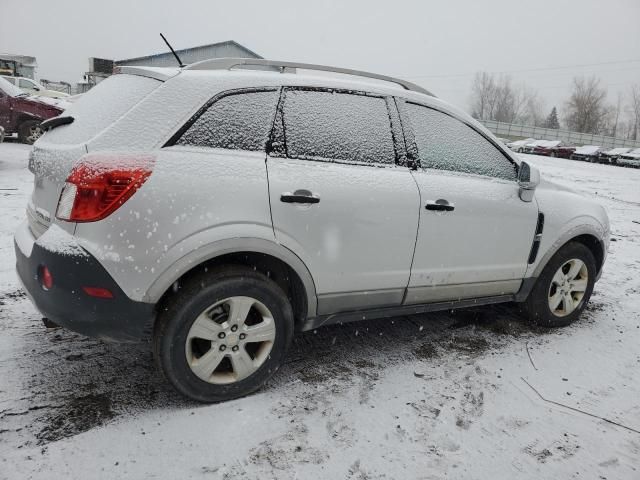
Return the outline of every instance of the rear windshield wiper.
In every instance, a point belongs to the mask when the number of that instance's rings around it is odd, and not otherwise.
[[[46,131],[55,128],[59,126],[64,125],[70,124],[74,122],[75,118],[71,116],[57,116],[59,117],[54,117],[44,121],[40,125],[41,128]]]

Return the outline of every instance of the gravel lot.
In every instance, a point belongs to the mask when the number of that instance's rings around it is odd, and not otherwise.
[[[531,327],[521,320],[514,305],[338,325],[297,336],[286,365],[268,387],[250,397],[217,405],[204,406],[186,402],[171,391],[154,369],[149,346],[105,344],[61,329],[47,329],[19,286],[15,275],[12,233],[23,217],[32,179],[26,168],[28,147],[12,143],[0,144],[0,479],[35,478],[329,478],[336,479],[423,478],[561,478],[640,479],[640,171],[529,155],[526,159],[539,166],[545,177],[596,197],[608,210],[612,225],[612,241],[605,270],[582,320],[568,328],[550,331]]]

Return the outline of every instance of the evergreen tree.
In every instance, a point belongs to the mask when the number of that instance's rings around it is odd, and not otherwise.
[[[557,110],[555,106],[554,106],[551,111],[545,122],[544,127],[554,129],[559,129],[560,127],[557,114]]]

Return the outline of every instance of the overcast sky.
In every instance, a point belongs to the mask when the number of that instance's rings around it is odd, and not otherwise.
[[[618,91],[626,91],[632,83],[640,83],[640,0],[539,0],[343,1],[192,1],[68,0],[62,2],[18,0],[0,0],[2,23],[0,30],[0,52],[37,56],[37,77],[77,82],[88,68],[88,57],[120,59],[167,51],[157,32],[163,32],[177,49],[233,39],[267,58],[326,64],[372,71],[402,77],[423,85],[439,96],[467,108],[471,77],[475,71],[510,72],[514,80],[538,89],[549,110],[555,103],[560,107],[567,95],[573,75],[595,74],[602,78],[613,102]]]

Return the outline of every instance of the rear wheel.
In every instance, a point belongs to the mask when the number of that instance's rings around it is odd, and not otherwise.
[[[550,327],[559,327],[569,325],[579,317],[588,302],[593,290],[596,273],[596,264],[592,252],[583,244],[572,242],[562,247],[551,259],[542,272],[528,298],[525,303],[525,309],[530,320],[538,325]]]
[[[31,145],[44,133],[40,125],[41,122],[34,120],[30,120],[23,123],[20,127],[18,133],[18,137],[20,142]]]
[[[286,295],[279,286],[262,274],[241,266],[230,266],[192,279],[167,303],[167,308],[160,314],[154,333],[154,351],[157,363],[167,379],[181,393],[199,402],[218,402],[244,396],[258,389],[277,371],[284,359],[293,335],[293,313]]]

